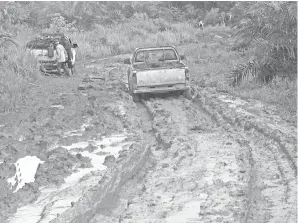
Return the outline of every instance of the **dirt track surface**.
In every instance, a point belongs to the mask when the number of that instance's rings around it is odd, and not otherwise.
[[[0,222],[57,223],[75,222],[79,223],[116,222],[134,223],[139,222],[169,223],[202,222],[297,222],[297,173],[296,128],[287,124],[274,114],[274,109],[269,109],[256,101],[245,101],[218,93],[212,88],[197,89],[198,94],[192,101],[180,96],[163,95],[159,97],[150,97],[135,105],[126,88],[126,66],[122,64],[123,57],[119,56],[108,60],[96,60],[77,68],[79,75],[71,78],[47,77],[30,90],[23,108],[16,115],[8,115],[0,117],[0,189]],[[21,166],[25,159],[35,160],[36,166],[30,172],[33,176],[33,182],[24,183],[26,173]]]

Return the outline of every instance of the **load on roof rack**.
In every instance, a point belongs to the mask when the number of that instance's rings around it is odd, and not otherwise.
[[[62,33],[41,33],[41,36],[61,36],[61,37],[65,35]]]

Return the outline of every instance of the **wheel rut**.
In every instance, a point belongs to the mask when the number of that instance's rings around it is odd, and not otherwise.
[[[287,222],[296,222],[297,218],[297,214],[292,206],[297,206],[297,192],[295,188],[297,184],[296,171],[286,149],[281,142],[273,137],[269,134],[265,134],[257,128],[246,128],[244,123],[246,117],[241,120],[241,118],[233,119],[224,106],[219,105],[215,106],[216,102],[212,102],[212,98],[208,98],[205,93],[202,99],[197,101],[198,104],[206,109],[226,131],[231,133],[242,147],[248,152],[247,157],[249,164],[248,185],[246,206],[247,208],[243,222],[283,222],[283,219],[287,219]]]
[[[183,97],[150,98],[137,106],[146,116],[144,119],[151,120],[154,133],[158,145],[152,149],[152,160],[151,165],[144,174],[144,178],[139,182],[139,189],[130,199],[127,206],[121,215],[121,222],[131,223],[136,222],[186,222],[209,221],[219,221],[234,222],[242,216],[239,213],[243,212],[242,202],[236,202],[234,193],[241,194],[245,187],[243,183],[237,183],[237,179],[242,176],[237,174],[238,164],[238,159],[232,151],[237,151],[237,142],[231,142],[228,135],[218,131],[216,124],[211,121],[211,117],[200,111],[193,106],[191,102]],[[226,200],[221,205],[217,201],[218,199]],[[150,112],[151,118],[148,114],[145,109]],[[238,217],[232,214],[237,213]]]

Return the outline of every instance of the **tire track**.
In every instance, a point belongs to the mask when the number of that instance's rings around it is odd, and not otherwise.
[[[195,116],[195,111],[190,102],[182,97],[171,97],[164,99],[160,98],[150,99],[144,102],[146,107],[153,117],[153,128],[156,132],[156,137],[159,144],[167,145],[156,151],[152,151],[155,162],[155,167],[150,169],[147,173],[143,182],[145,190],[133,198],[131,203],[122,216],[122,222],[128,223],[137,222],[179,222],[218,221],[235,222],[235,219],[239,219],[243,209],[242,202],[238,204],[234,202],[238,194],[241,196],[243,189],[237,180],[233,181],[234,178],[243,177],[236,173],[235,165],[238,159],[234,154],[228,151],[233,150],[238,147],[236,143],[231,147],[229,142],[226,146],[225,140],[228,140],[228,136],[219,132],[214,123],[210,123],[211,118],[206,114]],[[193,219],[176,221],[182,217],[184,212],[193,215]],[[224,204],[219,205],[217,199],[224,195],[227,195]],[[201,123],[200,130],[194,128]],[[192,209],[193,204],[197,207],[197,211]],[[188,121],[196,116],[198,120]],[[179,213],[177,218],[172,215]],[[237,215],[233,217],[233,213]],[[226,167],[229,171],[225,170]]]
[[[288,219],[287,222],[296,222],[296,217],[293,213],[293,206],[297,202],[296,198],[297,194],[296,189],[297,182],[295,165],[289,158],[289,153],[285,153],[285,148],[279,139],[266,133],[268,130],[264,131],[256,128],[257,124],[249,127],[245,127],[250,124],[240,117],[232,119],[230,114],[222,108],[225,106],[219,106],[209,101],[213,100],[207,97],[196,101],[201,106],[205,108],[217,121],[222,126],[228,131],[232,132],[239,137],[238,141],[249,150],[250,163],[250,179],[248,185],[248,194],[247,211],[245,215],[244,222],[281,222],[285,219]]]

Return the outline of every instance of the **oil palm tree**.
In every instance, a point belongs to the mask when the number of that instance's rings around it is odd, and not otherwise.
[[[19,46],[19,44],[13,39],[12,35],[8,34],[0,34],[0,47],[5,47],[6,45],[10,45]]]
[[[239,46],[245,46],[253,50],[256,58],[246,64],[238,64],[236,68],[231,72],[230,79],[230,84],[234,86],[240,84],[245,79],[252,76],[257,81],[260,83],[268,83],[278,76],[292,79],[297,77],[297,2],[250,2],[247,6],[247,11],[245,23],[237,33],[237,38]]]

